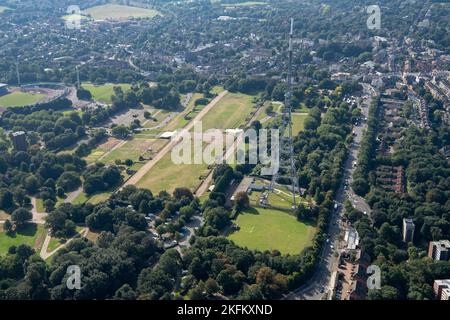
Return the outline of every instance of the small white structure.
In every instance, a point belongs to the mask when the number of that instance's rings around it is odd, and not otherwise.
[[[171,139],[176,133],[176,131],[169,131],[162,133],[159,137],[159,138],[164,139]]]

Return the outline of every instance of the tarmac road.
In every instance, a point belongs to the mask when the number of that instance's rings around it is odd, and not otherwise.
[[[344,213],[343,204],[347,196],[355,207],[363,212],[370,213],[370,208],[363,199],[354,194],[350,187],[352,177],[355,167],[353,164],[357,159],[363,132],[367,129],[367,123],[361,120],[353,129],[355,134],[353,143],[351,145],[349,154],[345,163],[343,179],[335,197],[335,202],[339,204],[338,209],[333,211],[330,221],[328,232],[328,236],[329,242],[324,244],[324,246],[317,269],[314,275],[307,284],[292,292],[286,295],[283,299],[290,300],[320,300],[332,289],[330,283],[332,273],[337,269],[339,261],[339,255],[337,251],[343,246],[339,239],[340,234],[344,232],[342,225],[342,218]],[[371,99],[375,92],[372,87],[364,84],[364,101],[360,106],[363,116],[368,117],[368,111]]]

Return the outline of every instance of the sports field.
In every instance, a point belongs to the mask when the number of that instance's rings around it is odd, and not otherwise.
[[[210,110],[202,120],[203,130],[214,129],[234,129],[245,123],[245,121],[253,110],[253,104],[252,102],[253,96],[239,93],[228,93],[220,100],[214,108]]]
[[[124,161],[130,159],[136,162],[138,161],[140,156],[142,155],[146,158],[150,156],[154,153],[160,150],[167,142],[166,140],[158,139],[151,139],[137,138],[135,137],[134,139],[127,141],[122,145],[116,149],[105,155],[100,161],[106,164],[114,164],[115,160],[119,160]]]
[[[132,85],[123,83],[115,84],[109,83],[101,85],[95,85],[91,83],[84,83],[83,82],[82,87],[91,92],[93,99],[100,102],[107,103],[112,103],[111,98],[114,94],[114,87],[121,87],[124,92],[130,89]]]
[[[285,212],[273,209],[256,208],[252,208],[240,214],[235,222],[239,226],[239,230],[232,233],[227,237],[238,245],[253,250],[278,250],[283,254],[299,254],[303,249],[311,244],[315,232],[315,228],[299,221],[293,216]]]
[[[16,91],[5,95],[0,97],[0,106],[5,107],[22,106],[31,105],[36,103],[43,99],[46,95],[42,94],[24,92],[20,92]]]
[[[141,188],[148,188],[155,194],[164,190],[171,192],[177,187],[187,187],[193,191],[198,187],[201,182],[200,177],[208,174],[208,166],[205,164],[174,164],[171,158],[171,152],[168,152],[161,160],[157,162],[155,166],[143,176],[143,178],[138,182],[137,186]]]
[[[126,20],[132,18],[152,18],[158,15],[162,14],[156,10],[136,7],[131,6],[110,4],[105,5],[101,5],[89,8],[83,11],[82,14],[91,16],[95,20]]]
[[[21,231],[8,236],[3,230],[2,225],[0,225],[0,255],[6,255],[10,246],[17,246],[23,244],[27,245],[33,248],[39,249],[45,236],[45,230],[43,226],[30,223],[23,227]]]

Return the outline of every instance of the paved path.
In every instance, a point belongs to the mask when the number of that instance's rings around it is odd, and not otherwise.
[[[32,212],[33,217],[32,221],[38,224],[44,224],[45,222],[46,213],[41,213],[37,211],[37,199],[34,197],[32,197],[31,200],[32,208],[31,212]]]
[[[64,199],[64,203],[73,203],[73,202],[78,196],[80,194],[83,192],[83,188],[81,187],[76,190],[68,194],[66,198]]]
[[[47,252],[48,247],[51,239],[51,236],[48,232],[41,248],[40,255],[40,256],[44,261],[53,255],[59,250],[63,248],[69,244],[72,241],[77,238],[82,237],[86,237],[89,231],[88,227],[83,229],[73,237],[69,239],[63,244],[62,244],[52,251],[51,252]]]
[[[124,187],[128,185],[136,185],[145,175],[148,172],[154,167],[159,160],[160,160],[168,153],[178,144],[180,139],[185,133],[190,131],[194,126],[197,123],[229,92],[227,91],[223,91],[215,98],[204,108],[200,111],[194,119],[181,130],[177,134],[171,141],[162,148],[154,158],[146,163],[143,167],[126,182],[123,186]]]

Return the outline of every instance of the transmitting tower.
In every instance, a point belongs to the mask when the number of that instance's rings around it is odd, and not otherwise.
[[[297,208],[296,201],[296,194],[299,190],[298,185],[297,171],[295,167],[292,128],[292,82],[293,78],[292,73],[293,45],[293,28],[294,20],[291,19],[290,33],[289,36],[288,67],[286,85],[285,101],[282,116],[282,123],[279,129],[280,131],[280,170],[272,176],[272,180],[269,188],[269,192],[273,192],[276,184],[278,180],[283,179],[283,184],[290,179],[291,183],[291,188],[293,200],[293,209]]]

